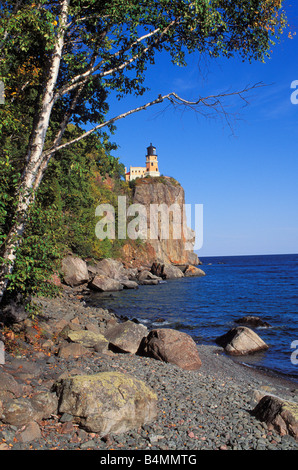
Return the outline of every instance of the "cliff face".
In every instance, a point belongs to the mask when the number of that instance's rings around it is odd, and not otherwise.
[[[155,255],[154,261],[179,265],[190,264],[197,265],[199,261],[197,256],[192,249],[194,242],[194,232],[187,228],[184,210],[185,199],[184,190],[180,184],[171,178],[164,177],[158,178],[146,178],[137,180],[134,191],[133,200],[133,204],[141,204],[146,207],[147,217],[147,243],[154,249]],[[163,213],[155,211],[162,206],[165,210]],[[168,229],[168,234],[161,230]],[[171,207],[175,209],[172,214]]]

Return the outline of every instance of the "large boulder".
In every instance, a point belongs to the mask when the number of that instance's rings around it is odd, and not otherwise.
[[[159,283],[162,279],[162,278],[153,274],[147,269],[144,269],[140,271],[137,277],[138,282],[142,285],[155,285]]]
[[[32,421],[37,421],[49,418],[51,414],[57,414],[58,402],[57,397],[53,393],[46,391],[40,391],[32,396],[31,398],[26,397],[22,397],[6,400],[3,401],[0,417],[0,422],[19,427],[26,425]]]
[[[15,399],[5,400],[3,403],[2,413],[0,416],[0,422],[11,425],[20,427],[26,425],[31,421],[39,419],[39,414],[34,408],[32,404],[30,399],[25,397],[13,398]]]
[[[77,343],[86,348],[92,348],[97,350],[97,351],[101,350],[102,351],[108,349],[108,342],[106,338],[100,333],[96,333],[92,331],[85,330],[79,329],[81,330],[70,330],[67,335],[67,339],[73,343]]]
[[[57,356],[64,359],[74,358],[78,358],[88,354],[90,350],[86,348],[79,343],[69,343],[71,344],[64,345],[62,344],[59,348]]]
[[[138,352],[139,354],[155,358],[155,359],[174,364],[185,370],[198,370],[201,366],[201,362],[195,342],[188,334],[172,329],[153,329],[146,338],[143,339]]]
[[[119,291],[123,289],[123,285],[117,280],[107,277],[103,275],[96,275],[91,281],[89,284],[89,288],[103,292],[108,292]]]
[[[110,328],[109,328],[105,336],[110,343],[110,348],[114,349],[118,352],[135,354],[139,348],[140,344],[144,337],[148,336],[148,329],[144,325],[133,322],[129,320]]]
[[[155,262],[154,262],[151,267],[151,268],[150,272],[154,275],[160,278],[165,279],[172,279],[179,278],[184,276],[182,270],[178,267],[174,265],[167,263],[163,264]]]
[[[122,285],[124,289],[137,289],[138,287],[138,283],[135,281],[131,280],[128,280],[124,279],[126,280],[121,280],[120,282]]]
[[[298,403],[286,401],[274,396],[266,395],[259,402],[254,409],[252,413],[259,420],[266,423],[269,430],[274,429],[281,435],[290,435],[298,441]]]
[[[31,403],[36,413],[37,420],[43,419],[47,419],[53,414],[57,414],[58,404],[58,400],[56,394],[46,390],[41,390],[34,393],[31,397]]]
[[[197,276],[205,276],[205,272],[201,269],[196,267],[197,266],[189,265],[184,272],[184,276],[186,277]]]
[[[61,267],[63,275],[64,281],[68,286],[74,287],[80,285],[89,281],[89,275],[87,266],[86,262],[79,258],[71,255],[69,255],[62,259],[62,267]]]
[[[129,280],[131,280],[136,281],[138,273],[138,268],[125,267],[125,272]]]
[[[246,355],[261,351],[267,350],[269,346],[257,335],[254,331],[247,327],[237,327],[231,329],[225,334],[219,337],[215,340],[218,345],[224,348],[225,352],[230,355]]]
[[[163,273],[164,280],[165,279],[174,279],[184,277],[184,275],[181,269],[180,269],[176,266],[169,264],[164,264],[162,273]]]
[[[155,393],[145,385],[145,383],[130,376],[117,372],[104,372],[92,375],[80,375],[62,379],[55,384],[55,389],[59,399],[59,412],[73,415],[74,421],[90,432],[95,432],[103,436],[109,433],[119,434],[134,428],[137,428],[153,420],[157,414],[157,397]]]
[[[128,274],[125,269],[122,262],[114,259],[109,258],[101,260],[102,261],[97,262],[95,267],[97,274],[99,274],[115,280],[128,279]]]

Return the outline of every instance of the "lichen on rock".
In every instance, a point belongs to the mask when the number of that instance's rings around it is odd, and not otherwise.
[[[157,396],[145,383],[130,376],[119,372],[102,372],[97,374],[73,376],[59,381],[55,384],[55,389],[59,398],[59,412],[72,414],[77,422],[89,432],[94,432],[104,435],[108,433],[121,433],[149,422],[154,419],[157,413]]]

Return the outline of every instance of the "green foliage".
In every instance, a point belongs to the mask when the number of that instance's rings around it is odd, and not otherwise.
[[[154,64],[155,54],[165,50],[174,64],[186,65],[188,53],[204,54],[210,58],[239,56],[243,59],[263,61],[286,24],[280,0],[170,0],[72,0],[69,4],[64,45],[54,90],[53,106],[48,125],[42,121],[41,104],[45,86],[53,79],[50,68],[53,49],[61,32],[60,18],[63,0],[3,0],[0,9],[0,78],[5,84],[5,105],[0,105],[0,242],[3,248],[14,220],[16,204],[22,195],[22,177],[30,160],[37,123],[42,130],[45,142],[39,162],[45,163],[45,152],[52,147],[66,120],[68,124],[61,143],[70,142],[83,133],[82,128],[105,123],[109,107],[109,95],[114,92],[119,99],[128,94],[141,95],[146,91],[144,84],[147,67]],[[132,189],[121,180],[124,173],[123,165],[109,154],[115,145],[110,143],[107,134],[101,133],[87,138],[54,154],[47,167],[46,173],[36,194],[34,184],[29,189],[36,199],[25,216],[27,224],[23,242],[18,248],[16,268],[10,276],[10,289],[30,293],[38,293],[53,289],[48,281],[50,273],[55,269],[65,249],[70,249],[82,256],[112,256],[119,248],[119,242],[95,239],[95,208],[99,203],[108,202],[116,206],[117,193],[130,194]],[[113,133],[115,129],[113,123],[109,121],[108,132]]]
[[[53,273],[58,270],[58,262],[61,258],[64,247],[59,237],[59,228],[57,232],[53,227],[53,219],[57,226],[56,216],[56,212],[53,207],[45,211],[39,203],[36,203],[30,211],[26,234],[24,238],[23,242],[17,252],[15,268],[12,274],[9,275],[10,281],[8,291],[11,292],[22,293],[24,297],[32,295],[53,295],[57,293],[58,289],[51,280]]]
[[[14,168],[8,155],[4,150],[0,159],[0,247],[5,241],[6,235],[9,225],[9,221],[11,214],[11,210],[14,205],[14,197],[15,189],[17,185],[19,175],[16,173]]]
[[[66,93],[65,89],[92,65],[96,71],[85,84],[72,115],[72,122],[78,125],[102,122],[109,108],[109,94],[115,91],[119,99],[128,94],[142,95],[147,89],[144,85],[147,67],[154,63],[155,54],[165,50],[174,64],[184,66],[187,61],[187,54],[194,52],[216,58],[220,56],[231,57],[237,55],[243,59],[263,61],[269,54],[272,46],[284,28],[286,21],[280,0],[239,0],[235,1],[219,0],[155,0],[72,0],[69,5],[67,33],[56,88],[60,92],[51,117],[52,131],[61,121],[73,99],[75,88]],[[0,76],[5,82],[8,106],[5,118],[11,126],[32,128],[32,119],[39,103],[44,81],[48,73],[48,64],[59,30],[59,14],[62,1],[50,0],[24,0],[20,1],[4,0],[0,10]],[[25,106],[30,108],[30,120],[22,121],[20,115]],[[14,98],[12,111],[10,98]],[[16,113],[20,103],[23,107]]]
[[[135,187],[140,185],[147,184],[156,184],[160,183],[167,184],[167,183],[171,184],[175,186],[180,186],[180,184],[177,180],[172,177],[161,175],[158,177],[154,177],[147,175],[143,178],[137,178],[129,182],[129,184],[130,188],[134,190]]]
[[[94,257],[99,258],[117,256],[120,245],[118,241],[108,240],[98,240],[95,235],[95,209],[98,204],[107,202],[117,206],[117,194],[126,191],[126,183],[120,179],[124,173],[124,167],[119,161],[107,152],[97,136],[93,136],[88,139],[81,141],[72,148],[59,152],[51,161],[47,172],[40,186],[34,202],[31,207],[28,216],[26,230],[23,242],[18,249],[14,271],[10,276],[9,292],[21,293],[25,296],[32,295],[54,295],[57,291],[57,287],[50,280],[53,273],[59,271],[60,261],[64,254],[70,250],[82,257]],[[18,176],[12,163],[7,156],[0,159],[1,174],[0,187],[1,194],[0,205],[0,238],[1,242],[5,241],[7,230],[11,216]],[[82,131],[74,125],[69,125],[65,135],[66,139],[79,135]],[[113,188],[107,185],[107,179],[113,184]]]

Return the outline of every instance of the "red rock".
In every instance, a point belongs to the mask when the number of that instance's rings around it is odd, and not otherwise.
[[[80,344],[76,343],[72,343],[65,346],[61,346],[58,352],[58,357],[60,357],[65,359],[72,358],[70,357],[76,358],[80,357],[89,353],[88,349],[87,349],[83,346]]]
[[[22,394],[23,388],[15,379],[12,375],[6,372],[2,371],[1,370],[0,379],[0,389],[1,399],[8,398],[20,397]]]
[[[68,421],[70,422],[67,422],[63,423],[60,429],[60,433],[63,434],[70,434],[74,432],[75,428],[72,422]]]
[[[253,411],[254,416],[261,421],[266,423],[269,430],[275,429],[280,435],[290,435],[298,441],[298,404],[295,402],[286,401],[274,396],[266,395],[258,403]]]
[[[202,364],[199,356],[196,344],[192,338],[188,334],[172,329],[156,329],[151,331],[147,337],[142,342],[139,352],[141,355],[145,355],[166,362],[174,364],[186,370],[198,370]]]
[[[52,274],[52,275],[49,280],[50,283],[56,285],[54,286],[61,287],[62,285],[61,280],[58,274],[56,273]]]
[[[17,439],[22,442],[30,442],[34,440],[42,438],[41,437],[41,432],[39,426],[35,421],[30,421],[25,427],[25,428],[20,430],[17,434]]]

